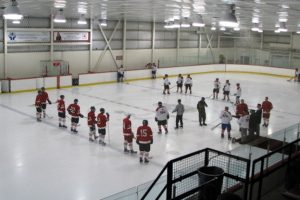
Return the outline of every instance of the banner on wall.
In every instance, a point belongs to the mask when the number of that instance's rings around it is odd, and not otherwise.
[[[38,42],[50,42],[50,32],[8,32],[7,37],[8,37],[7,40],[9,43],[21,43]]]
[[[52,34],[54,34],[54,42],[89,42],[90,40],[89,36],[89,32],[76,32],[66,31],[62,31],[60,32],[56,31]]]

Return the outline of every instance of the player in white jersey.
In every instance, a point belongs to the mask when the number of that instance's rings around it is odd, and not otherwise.
[[[156,79],[157,67],[155,63],[152,63],[151,69],[152,79]]]
[[[249,128],[249,124],[250,118],[248,111],[244,111],[241,117],[238,119],[238,123],[240,127],[241,136],[240,143],[243,144],[247,142],[247,133]]]
[[[163,126],[164,129],[166,134],[168,133],[167,122],[169,118],[169,113],[166,107],[162,105],[162,102],[158,102],[158,106],[156,110],[156,112],[155,121],[157,122],[159,131],[158,132],[160,135],[162,132],[161,126]]]
[[[232,120],[232,116],[230,112],[229,113],[229,109],[226,105],[225,110],[222,111],[220,115],[221,122],[221,126],[222,130],[221,133],[221,137],[224,138],[224,133],[226,128],[227,129],[228,137],[228,139],[231,139],[230,130],[231,132],[231,126],[230,121]]]
[[[185,84],[184,82],[185,88],[185,95],[189,89],[190,93],[191,95],[192,93],[192,88],[191,90],[192,86],[192,83],[193,85],[192,79],[190,75],[191,74],[188,74],[186,79],[185,80]]]
[[[224,101],[227,96],[227,101],[230,101],[230,96],[229,98],[230,90],[230,85],[229,80],[226,80],[226,82],[223,88],[223,91],[224,97],[223,99]]]
[[[169,80],[168,79],[168,74],[165,74],[164,78],[163,79],[163,83],[164,87],[163,94],[166,94],[167,91],[167,94],[170,94],[170,90],[169,85],[171,84]]]
[[[240,103],[240,99],[242,92],[242,90],[239,83],[236,84],[237,87],[235,95],[236,97],[236,102],[235,103],[236,105]]]
[[[176,82],[177,86],[177,92],[176,90],[177,94],[180,88],[180,93],[182,93],[182,89],[183,83],[184,80],[182,75],[180,74],[179,73],[178,78]]]
[[[216,80],[214,82],[213,97],[213,99],[218,99],[219,90],[221,85],[220,80],[219,82],[219,78],[216,78]]]

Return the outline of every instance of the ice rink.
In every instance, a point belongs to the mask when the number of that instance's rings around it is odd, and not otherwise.
[[[80,119],[79,134],[71,134],[70,129],[64,129],[58,128],[56,105],[48,105],[47,110],[48,117],[40,123],[36,122],[34,103],[36,92],[9,94],[0,95],[0,121],[1,125],[0,138],[0,199],[9,200],[15,199],[30,200],[36,199],[49,200],[57,199],[70,200],[96,200],[154,179],[169,159],[208,147],[223,151],[232,150],[241,146],[220,138],[220,128],[211,131],[211,127],[219,123],[219,114],[227,105],[233,114],[233,105],[225,101],[217,101],[207,98],[207,127],[200,127],[198,120],[197,102],[203,97],[208,97],[212,94],[213,82],[217,76],[223,85],[226,79],[230,80],[232,93],[235,93],[236,83],[240,83],[242,88],[242,97],[250,108],[255,108],[256,104],[262,102],[267,95],[273,104],[274,109],[271,114],[270,124],[268,128],[261,128],[261,135],[267,135],[297,123],[300,121],[300,85],[282,78],[267,76],[240,74],[216,74],[193,75],[193,95],[176,93],[176,87],[172,89],[170,95],[162,95],[162,79],[129,82],[80,87],[48,91],[51,101],[55,102],[61,94],[65,95],[66,106],[72,103],[74,98],[78,98],[82,113],[86,116],[91,106],[95,106],[98,114],[101,107],[111,114],[106,142],[109,143],[105,147],[88,141],[88,129],[86,119]],[[131,113],[134,133],[141,124],[143,119],[147,119],[154,133],[154,141],[150,153],[153,157],[149,164],[140,164],[138,155],[123,154],[122,120],[126,113]],[[174,109],[177,103],[177,99],[181,99],[186,109],[183,129],[174,130],[175,122],[175,113],[170,115],[169,124],[169,134],[158,135],[154,118],[158,100],[168,107],[170,112]],[[238,126],[234,118],[232,122],[233,127],[232,136],[239,137]],[[175,84],[176,78],[170,78],[172,88]],[[139,149],[134,142],[134,149]],[[70,127],[69,118],[66,125]],[[233,95],[230,100],[235,101]],[[219,99],[223,98],[220,93]]]

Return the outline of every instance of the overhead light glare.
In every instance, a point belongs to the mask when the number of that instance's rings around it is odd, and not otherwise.
[[[197,27],[205,27],[205,24],[204,23],[200,23],[194,22],[193,21],[192,26]]]
[[[21,23],[20,20],[13,20],[12,23],[15,24],[20,24]]]
[[[220,29],[221,31],[225,31],[227,29],[225,27],[221,27]]]
[[[240,31],[240,27],[236,27],[235,26],[234,31]]]

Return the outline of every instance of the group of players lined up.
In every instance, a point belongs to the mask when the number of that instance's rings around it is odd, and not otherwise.
[[[149,158],[150,146],[153,142],[152,129],[148,125],[148,121],[143,119],[142,125],[138,127],[136,137],[135,137],[131,127],[130,113],[129,115],[128,113],[123,121],[124,150],[124,152],[127,153],[136,154],[137,152],[133,150],[133,139],[136,139],[136,143],[139,145],[140,155],[140,162],[149,163]],[[100,107],[100,113],[96,116],[96,108],[92,106],[87,116],[87,123],[89,127],[89,141],[94,142],[99,138],[99,144],[106,146],[105,140],[106,130],[110,116],[109,113],[105,113],[105,109]],[[71,133],[78,134],[77,127],[79,122],[79,118],[86,118],[80,111],[80,107],[78,104],[78,99],[74,99],[74,102],[66,108],[64,99],[64,95],[60,95],[60,99],[56,101],[57,105],[59,128],[67,128],[66,124],[66,110],[70,116],[71,122]],[[52,104],[47,92],[43,86],[38,92],[35,102],[36,112],[36,117],[38,122],[42,122],[42,118],[46,118],[47,114],[46,113],[47,101],[49,105]],[[98,135],[97,137],[96,130],[96,125],[98,130]]]
[[[177,88],[176,92],[178,93],[178,92],[182,93],[183,92],[182,90],[183,84],[185,87],[185,95],[189,91],[191,95],[192,93],[192,88],[193,82],[191,77],[189,73],[184,81],[184,79],[182,75],[183,74],[179,74],[176,83]],[[170,87],[171,83],[168,78],[168,74],[165,74],[163,78],[163,84],[164,88],[163,90],[163,94],[170,94]]]
[[[255,138],[255,136],[260,136],[260,130],[261,118],[263,118],[263,126],[268,128],[269,123],[270,113],[273,108],[273,106],[268,97],[265,97],[265,99],[262,103],[258,103],[256,110],[253,109],[249,110],[247,105],[244,100],[245,99],[240,99],[242,94],[241,84],[237,83],[236,86],[236,91],[233,96],[236,98],[234,103],[230,101],[230,83],[227,79],[223,87],[223,96],[224,94],[223,100],[226,100],[235,105],[235,115],[233,115],[229,112],[229,108],[227,105],[220,115],[221,123],[221,137],[224,138],[224,133],[226,129],[228,134],[228,139],[232,139],[230,134],[231,126],[230,122],[234,117],[238,119],[238,123],[240,127],[241,138],[237,139],[234,138],[233,142],[238,141],[243,144],[248,142]],[[218,99],[218,95],[220,90],[221,84],[218,78],[214,82],[213,99]]]

